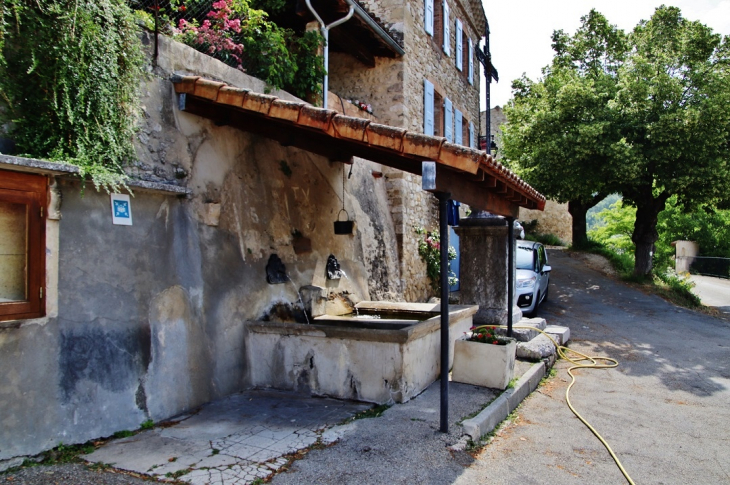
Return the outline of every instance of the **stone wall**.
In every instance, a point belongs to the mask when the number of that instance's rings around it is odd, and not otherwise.
[[[524,208],[520,208],[518,219],[522,222],[528,223],[534,220],[538,221],[535,232],[539,234],[552,234],[558,237],[564,243],[569,245],[572,241],[572,217],[568,211],[568,203],[561,204],[551,200],[547,200],[544,211],[529,210]]]
[[[293,318],[300,307],[298,289],[309,284],[323,287],[328,298],[373,299],[403,299],[396,236],[389,209],[383,168],[376,163],[356,159],[348,180],[349,166],[179,111],[170,74],[195,74],[263,93],[265,84],[194,50],[161,36],[158,66],[150,69],[142,85],[144,117],[136,144],[139,161],[131,171],[140,178],[184,185],[192,192],[189,197],[135,190],[131,203],[134,226],[112,226],[109,195],[87,185],[82,198],[79,182],[59,178],[58,191],[62,196],[61,219],[47,221],[47,316],[40,319],[0,323],[0,406],[4,410],[0,435],[0,460],[34,454],[57,445],[78,443],[140,426],[147,419],[158,421],[193,409],[200,404],[244,389],[249,382],[245,343],[246,321]],[[291,283],[266,284],[266,264],[274,253],[284,262]],[[335,235],[333,228],[343,201],[355,229],[353,235]],[[335,254],[348,278],[327,280],[325,266],[329,254]],[[278,96],[294,100],[288,93],[274,92]]]

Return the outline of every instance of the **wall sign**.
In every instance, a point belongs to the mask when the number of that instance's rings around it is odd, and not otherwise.
[[[111,194],[111,199],[112,219],[114,225],[132,225],[132,217],[130,199],[129,195],[123,194]]]

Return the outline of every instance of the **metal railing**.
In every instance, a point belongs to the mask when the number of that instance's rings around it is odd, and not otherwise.
[[[730,258],[714,257],[708,257],[696,256],[690,265],[690,273],[723,278],[730,279]]]

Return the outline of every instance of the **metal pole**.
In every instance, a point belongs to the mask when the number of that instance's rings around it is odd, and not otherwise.
[[[441,321],[440,384],[441,393],[440,402],[440,432],[448,433],[448,404],[449,376],[449,352],[450,348],[449,333],[449,296],[448,273],[449,269],[448,262],[449,234],[447,208],[451,194],[440,192],[436,194],[439,201],[440,245],[440,275]]]
[[[514,294],[514,246],[515,242],[514,235],[514,225],[515,217],[507,217],[508,227],[508,311],[507,324],[508,328],[507,333],[508,337],[513,337],[513,316]]]

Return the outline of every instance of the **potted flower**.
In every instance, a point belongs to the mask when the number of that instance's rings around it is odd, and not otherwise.
[[[516,339],[495,335],[494,327],[481,326],[471,328],[471,334],[465,333],[463,338],[455,341],[454,352],[454,361],[452,371],[452,380],[458,382],[505,390],[514,375],[516,344]]]

